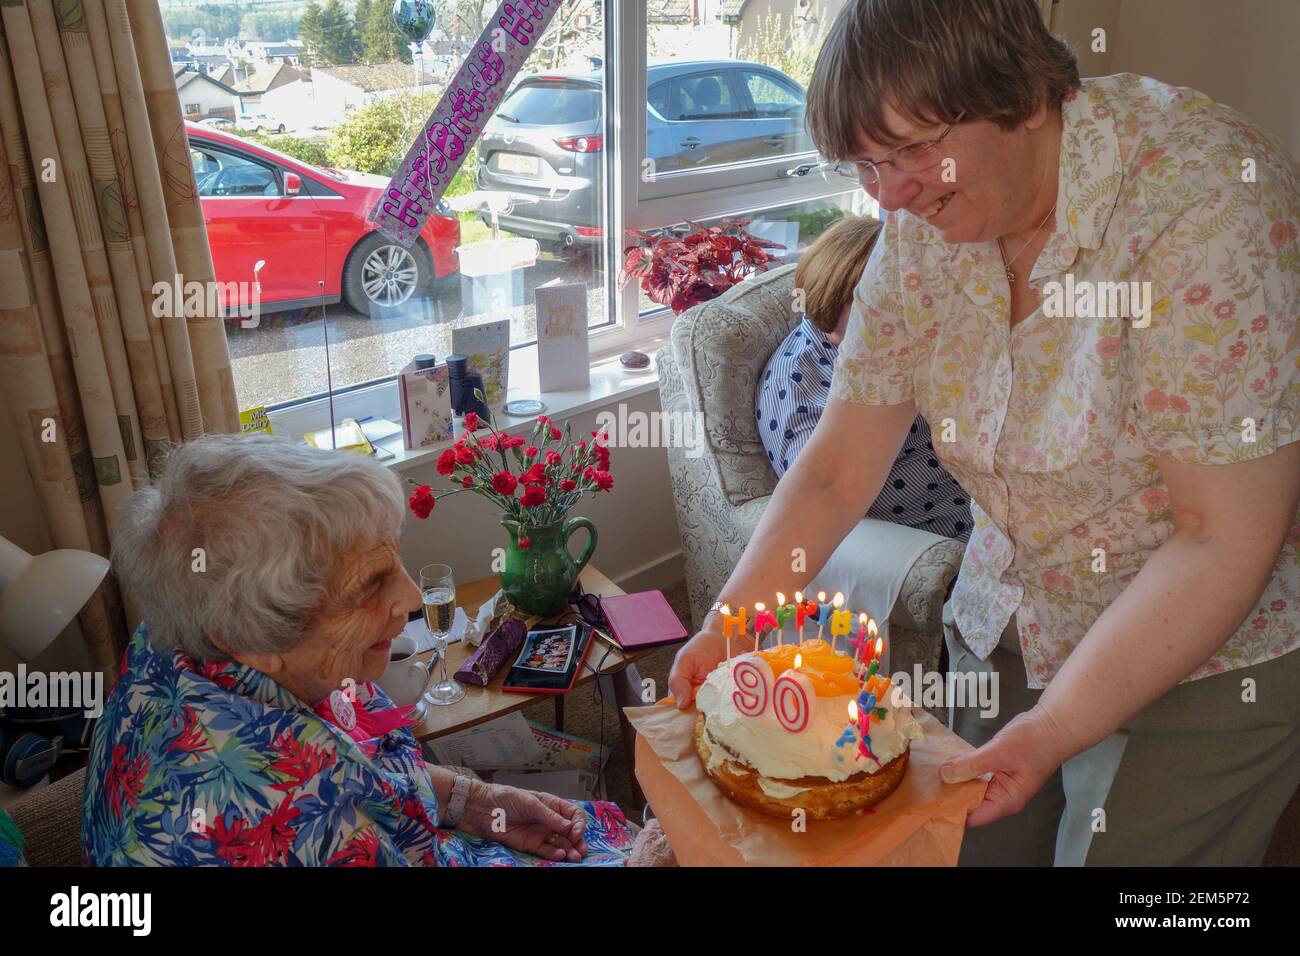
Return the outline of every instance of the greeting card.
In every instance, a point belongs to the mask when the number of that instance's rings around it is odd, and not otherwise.
[[[587,289],[586,283],[561,283],[556,281],[537,287],[534,292],[535,298],[538,350],[539,384],[541,392],[554,391],[588,386],[590,378],[588,340]]]

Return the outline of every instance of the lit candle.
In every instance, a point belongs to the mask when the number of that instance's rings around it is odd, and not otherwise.
[[[853,742],[854,738],[854,731],[855,727],[858,723],[858,713],[855,701],[850,700],[848,704],[848,709],[849,725],[845,729],[837,741],[835,746],[840,747]]]
[[[826,603],[826,595],[824,591],[819,591],[817,595],[817,617],[819,625],[818,632],[818,639],[821,640],[823,635],[823,630],[829,617],[829,608]]]
[[[807,615],[802,592],[797,590],[795,593],[795,616],[799,642],[803,644],[803,626]]]
[[[733,633],[738,631],[737,636],[744,637],[746,633],[746,623],[747,611],[742,606],[737,614],[733,615],[729,605],[723,605],[720,609],[723,616],[723,629],[726,640],[727,658],[730,659],[730,640]]]
[[[793,668],[784,672],[774,685],[773,706],[779,724],[790,733],[801,733],[812,723],[817,698],[814,687],[809,677],[801,671],[802,655],[796,652]]]
[[[777,621],[778,631],[778,646],[783,642],[783,631],[785,623],[796,617],[796,609],[794,605],[786,605],[785,596],[782,592],[777,592],[777,598],[778,604],[775,612]]]
[[[765,604],[756,601],[754,622],[755,632],[755,653],[759,649],[761,641],[765,634],[764,628],[773,629],[777,627],[777,621],[772,612],[766,610]]]
[[[852,625],[852,617],[851,612],[847,610],[837,609],[832,612],[831,619],[832,650],[834,649],[836,637],[842,635],[847,636],[851,635]]]

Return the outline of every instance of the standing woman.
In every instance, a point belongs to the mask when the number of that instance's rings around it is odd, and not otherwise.
[[[979,749],[942,768],[949,782],[992,774],[985,801],[970,814],[962,862],[1089,864],[1257,864],[1300,779],[1300,653],[1300,366],[1300,194],[1295,163],[1275,137],[1199,93],[1129,74],[1080,81],[1073,53],[1045,29],[1033,0],[848,0],[825,42],[808,92],[807,123],[820,152],[879,201],[886,223],[859,285],[826,412],[765,513],[719,600],[736,604],[810,581],[879,490],[915,414],[955,421],[956,441],[936,444],[936,455],[972,496],[973,530],[944,620],[953,669],[999,675],[999,716],[956,711],[952,726]],[[669,686],[682,707],[726,651],[716,610],[676,658]],[[791,581],[787,554],[804,547],[810,571]]]

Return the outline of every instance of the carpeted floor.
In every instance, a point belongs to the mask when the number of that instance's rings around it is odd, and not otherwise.
[[[613,749],[606,767],[606,785],[609,798],[617,803],[631,819],[640,822],[640,816],[633,804],[628,764],[624,754],[619,726],[613,700],[602,706],[598,685],[593,682],[566,696],[564,707],[564,731],[597,742],[604,742]],[[667,678],[678,644],[658,649],[637,662],[637,668],[642,678],[653,680],[656,700],[667,694]],[[685,626],[690,630],[690,616],[685,581],[664,589],[666,598]],[[523,708],[525,718],[550,726],[555,726],[555,710],[553,701],[545,700]]]

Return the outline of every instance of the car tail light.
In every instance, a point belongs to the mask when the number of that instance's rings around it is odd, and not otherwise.
[[[578,226],[577,229],[578,234],[585,237],[597,237],[603,235],[603,230],[599,227]]]
[[[579,153],[591,153],[599,151],[603,148],[603,134],[590,136],[570,137],[555,140],[556,144],[566,150]]]

